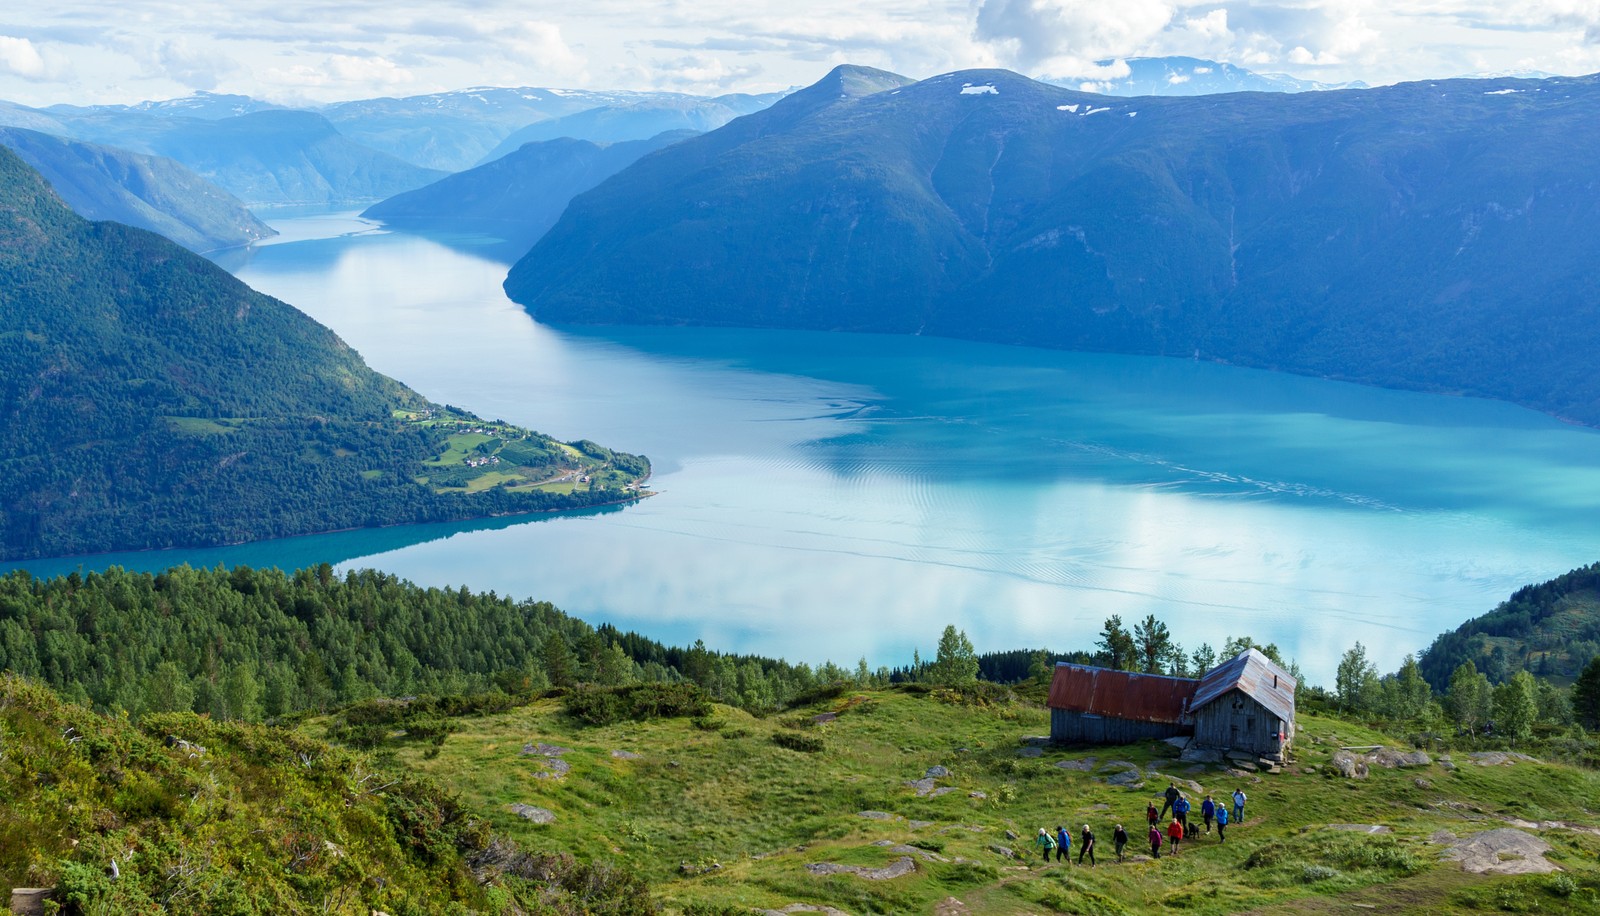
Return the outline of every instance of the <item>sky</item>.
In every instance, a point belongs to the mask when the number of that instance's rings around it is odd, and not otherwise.
[[[709,94],[770,91],[811,83],[838,63],[864,64],[920,78],[964,68],[1005,67],[1033,76],[1091,80],[1117,76],[1094,62],[1136,56],[1185,55],[1213,59],[1264,72],[1332,82],[1360,79],[1372,84],[1518,70],[1575,75],[1600,70],[1600,0],[1279,0],[1275,2],[1164,0],[694,0],[391,0],[275,0],[271,3],[182,0],[10,0],[0,11],[0,99],[26,105],[123,103],[185,96],[197,91],[238,93],[287,104],[423,94],[473,86],[657,89]]]

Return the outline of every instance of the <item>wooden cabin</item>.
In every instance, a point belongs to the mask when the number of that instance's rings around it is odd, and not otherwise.
[[[1110,744],[1193,735],[1192,745],[1282,760],[1294,736],[1294,678],[1253,647],[1220,665],[1199,679],[1170,677],[1058,662],[1050,691],[1051,739],[1055,743]]]

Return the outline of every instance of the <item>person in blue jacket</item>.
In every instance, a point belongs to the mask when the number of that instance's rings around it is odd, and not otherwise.
[[[1217,827],[1219,842],[1225,842],[1225,829],[1230,819],[1227,807],[1218,805],[1216,809]]]
[[[1064,858],[1070,866],[1071,862],[1071,834],[1059,824],[1056,831],[1056,861],[1061,862]]]
[[[1212,823],[1217,807],[1211,796],[1207,795],[1204,799],[1201,806],[1201,812],[1206,832],[1210,834]]]
[[[1191,809],[1191,803],[1185,795],[1180,794],[1178,798],[1173,804],[1174,817],[1180,824],[1184,831],[1185,836],[1189,836],[1189,831],[1188,814]]]

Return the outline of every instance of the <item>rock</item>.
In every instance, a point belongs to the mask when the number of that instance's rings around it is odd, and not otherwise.
[[[1102,780],[1108,784],[1122,786],[1130,788],[1138,788],[1143,786],[1142,775],[1138,769],[1130,769],[1106,777]]]
[[[1307,766],[1300,768],[1303,775],[1315,775],[1318,771],[1315,766]]]
[[[804,866],[807,871],[815,875],[824,876],[839,874],[850,874],[868,880],[888,880],[910,874],[916,870],[915,860],[908,855],[900,858],[886,866],[877,869],[834,863],[812,863]]]
[[[1215,764],[1223,761],[1223,755],[1219,750],[1208,748],[1186,747],[1180,755],[1179,759],[1185,762]]]
[[[983,800],[987,798],[986,792],[978,791],[969,792],[969,798]]]
[[[1043,748],[1035,746],[1021,747],[1017,752],[1017,756],[1027,758],[1035,758],[1042,757],[1043,753]]]
[[[1251,772],[1258,771],[1258,765],[1252,760],[1245,760],[1229,759],[1233,769]]]
[[[525,744],[521,751],[521,755],[528,756],[559,757],[570,752],[570,749],[541,742]]]
[[[1386,768],[1401,768],[1431,765],[1432,760],[1429,755],[1421,751],[1402,752],[1391,748],[1381,748],[1366,756],[1368,760]]]
[[[1101,811],[1110,810],[1110,805],[1102,803],[1091,806],[1090,810]]]
[[[1383,825],[1351,824],[1328,824],[1328,829],[1335,830],[1357,832],[1369,834],[1388,834],[1393,832],[1391,827]]]
[[[1457,841],[1444,851],[1443,858],[1459,861],[1464,871],[1477,874],[1512,875],[1523,874],[1545,874],[1558,870],[1557,866],[1545,859],[1543,854],[1552,849],[1549,843],[1524,831],[1510,828],[1498,828]]]
[[[924,778],[942,778],[950,776],[950,772],[946,767],[939,765],[928,767],[924,774]]]
[[[957,789],[953,787],[938,787],[928,793],[928,797],[932,797],[936,798],[957,791]]]
[[[544,758],[539,761],[540,771],[533,774],[536,779],[562,779],[571,771],[571,765],[565,761],[557,758]]]
[[[1180,750],[1185,749],[1192,739],[1187,736],[1176,736],[1163,739],[1164,742]]]
[[[622,750],[614,750],[610,752],[611,756],[616,759],[633,760],[642,759],[642,755],[633,752]]]
[[[822,724],[833,721],[838,718],[838,713],[828,712],[813,716],[810,721],[814,724]]]
[[[1020,835],[1013,830],[1007,829],[1005,832],[1005,837],[1007,840],[1014,841],[1020,839]]]
[[[54,888],[13,888],[11,892],[9,907],[14,916],[43,916],[45,901],[51,898],[54,893]]]
[[[1340,775],[1346,778],[1364,778],[1370,773],[1365,759],[1345,750],[1339,750],[1333,755],[1330,762]]]
[[[931,821],[917,820],[910,820],[908,823],[908,827],[913,830],[920,829],[931,826],[936,822]]]
[[[1021,742],[1025,745],[1040,747],[1047,746],[1050,742],[1050,736],[1025,736],[1021,738]]]
[[[814,913],[823,916],[851,916],[846,912],[829,906],[795,903],[779,909],[767,909],[754,911],[760,916],[788,916],[799,913]]]
[[[1007,858],[1015,858],[1015,853],[1012,848],[998,844],[992,844],[988,847],[990,851]]]
[[[935,789],[935,780],[931,778],[924,778],[916,780],[908,781],[904,785],[915,789],[917,797],[926,797]]]
[[[1096,758],[1091,756],[1078,760],[1065,760],[1057,761],[1054,765],[1059,768],[1070,770],[1086,772],[1092,771],[1095,767],[1096,763]]]
[[[869,819],[880,820],[887,820],[896,819],[897,816],[887,812],[870,810],[866,810],[858,812],[858,816]]]
[[[965,903],[953,897],[949,897],[934,906],[933,916],[967,916],[969,910]]]
[[[1197,764],[1186,768],[1182,772],[1188,776],[1194,776],[1203,774],[1207,772],[1209,768],[1205,765],[1201,764]]]
[[[549,824],[555,822],[555,814],[550,810],[521,803],[514,803],[508,807],[514,813],[537,824]]]
[[[1538,762],[1536,758],[1521,753],[1509,752],[1492,751],[1468,753],[1468,755],[1478,766],[1512,765],[1521,762]]]
[[[1427,790],[1432,788],[1433,784],[1429,780],[1419,777],[1414,779],[1414,784],[1418,789]]]

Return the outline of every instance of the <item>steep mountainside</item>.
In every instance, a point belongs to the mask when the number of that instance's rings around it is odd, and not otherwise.
[[[1116,99],[1047,86],[1004,71],[968,71],[915,83],[861,68],[845,68],[763,111],[643,160],[578,199],[507,277],[507,292],[547,321],[689,323],[933,334],[1018,344],[1189,356],[1372,383],[1504,398],[1588,423],[1600,423],[1600,382],[1587,355],[1600,346],[1600,235],[1586,230],[1600,215],[1600,192],[1587,151],[1600,142],[1600,79],[1440,81],[1358,91]]]
[[[109,222],[90,223],[72,213],[35,172],[8,150],[0,150],[0,366],[0,559],[217,543],[392,523],[480,516],[618,501],[621,491],[556,492],[500,489],[441,494],[428,478],[456,468],[423,469],[464,435],[454,417],[435,417],[436,409],[408,388],[371,370],[333,333],[283,302],[256,293],[215,265],[149,232]],[[532,462],[574,450],[548,440],[477,437]],[[632,456],[610,456],[607,463],[641,469]]]
[[[485,233],[515,244],[519,252],[524,251],[553,225],[573,197],[590,189],[643,156],[695,135],[692,131],[674,131],[645,140],[602,145],[585,140],[561,139],[529,143],[507,156],[394,197],[368,208],[362,215],[401,227],[465,230]]]
[[[1440,635],[1418,660],[1423,674],[1435,688],[1443,691],[1456,667],[1469,660],[1494,682],[1502,682],[1521,669],[1562,682],[1575,677],[1590,660],[1600,655],[1600,562],[1571,571],[1545,583],[1523,587],[1490,612],[1469,620],[1453,631]]]
[[[291,205],[348,203],[384,198],[443,177],[441,171],[421,168],[347,139],[320,115],[303,111],[269,110],[226,119],[178,121],[150,141],[153,149],[185,164],[250,204]]]
[[[673,97],[599,107],[563,117],[535,122],[512,133],[483,158],[485,163],[506,155],[528,142],[566,138],[572,138],[604,143],[645,139],[669,131],[705,132],[722,126],[736,117],[764,109],[780,98],[781,94],[755,95],[731,95],[708,99],[693,97]]]
[[[39,172],[74,211],[90,220],[111,220],[154,231],[194,251],[208,251],[242,245],[277,234],[232,196],[173,160],[79,142],[19,128],[0,128],[0,144],[8,147]]]

